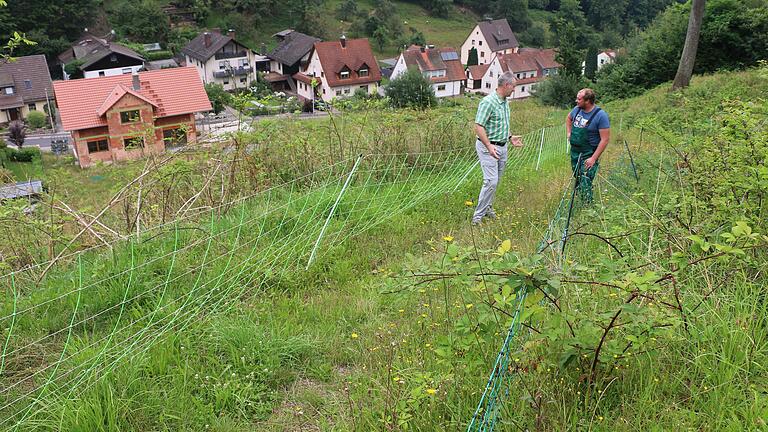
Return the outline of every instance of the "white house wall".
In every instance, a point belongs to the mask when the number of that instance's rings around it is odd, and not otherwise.
[[[468,61],[470,51],[473,47],[477,49],[478,55],[478,65],[487,64],[492,61],[493,53],[490,49],[485,38],[478,25],[476,25],[461,47],[461,60],[462,64],[466,65]]]
[[[450,97],[457,96],[461,94],[461,87],[462,81],[450,81],[452,82],[434,83],[432,86],[435,92],[436,97],[440,98],[445,97]],[[443,87],[442,90],[439,88]]]
[[[250,50],[246,50],[246,56],[233,58],[222,60],[216,60],[215,55],[208,59],[208,61],[203,63],[186,55],[186,62],[188,66],[194,66],[197,70],[204,84],[213,83],[219,84],[223,86],[225,90],[229,90],[242,89],[248,87],[255,78],[255,67],[254,56]],[[235,68],[240,67],[240,60],[245,58],[247,66],[251,67],[251,72],[245,75],[236,76],[224,78],[218,78],[214,77],[214,72],[220,71],[220,62],[227,61]],[[243,83],[240,79],[245,79]]]
[[[84,71],[84,78],[97,78],[103,76],[116,76],[124,74],[130,74],[138,72],[144,65],[135,65],[135,66],[105,69],[100,70],[88,71]],[[126,70],[124,73],[123,69]],[[129,69],[131,71],[127,71]]]

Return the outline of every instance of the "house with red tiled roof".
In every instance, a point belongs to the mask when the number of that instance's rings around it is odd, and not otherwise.
[[[176,146],[196,141],[195,113],[208,111],[212,108],[198,73],[194,67],[157,70],[117,76],[54,82],[54,90],[63,128],[71,133],[77,158],[81,167],[85,168],[97,162],[112,162],[137,159],[149,154],[163,153],[167,146]]]
[[[297,93],[306,100],[321,99],[325,101],[330,101],[335,98],[351,97],[356,91],[364,91],[368,94],[376,94],[381,80],[381,71],[371,49],[368,39],[347,39],[343,36],[338,40],[334,41],[316,42],[311,52],[309,64],[304,69],[293,76],[297,83]]]
[[[473,92],[478,91],[482,91],[482,81],[485,74],[490,65],[488,63],[483,65],[476,65],[468,66],[466,70],[467,81],[466,82],[466,87],[467,91]]]
[[[454,48],[436,48],[432,45],[421,47],[413,45],[401,54],[392,72],[391,79],[395,79],[411,68],[416,68],[427,78],[431,81],[436,97],[447,97],[460,95],[466,78],[458,53]]]
[[[515,83],[515,90],[510,98],[516,99],[530,97],[532,88],[539,82],[551,75],[557,74],[561,65],[555,61],[556,52],[552,49],[520,48],[516,53],[499,54],[495,56],[483,73],[479,89],[476,88],[477,84],[476,76],[479,72],[479,68],[475,68],[475,73],[473,85],[468,91],[478,92],[488,94],[496,90],[499,76],[508,71],[514,73]]]

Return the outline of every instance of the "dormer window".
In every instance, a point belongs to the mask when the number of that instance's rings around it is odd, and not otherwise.
[[[110,57],[110,61],[112,62],[116,62],[117,60],[117,58],[115,54],[112,54]]]
[[[24,80],[25,88],[28,89],[32,89],[32,85],[31,80]]]
[[[340,72],[340,78],[343,79],[348,79],[350,76],[350,72],[347,70],[345,70]]]
[[[366,77],[369,75],[369,71],[367,68],[363,68],[358,71],[359,78],[360,77]]]
[[[11,95],[14,94],[14,88],[12,87],[6,87],[3,89],[3,93],[7,95]]]

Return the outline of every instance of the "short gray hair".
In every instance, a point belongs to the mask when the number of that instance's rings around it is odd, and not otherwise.
[[[499,76],[498,81],[498,86],[500,87],[504,85],[509,83],[510,84],[514,83],[515,80],[514,75],[511,71],[507,71]]]

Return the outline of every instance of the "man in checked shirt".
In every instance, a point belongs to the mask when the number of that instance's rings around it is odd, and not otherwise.
[[[484,217],[494,219],[496,215],[492,206],[498,184],[506,165],[508,153],[507,142],[516,147],[523,147],[522,136],[510,136],[510,113],[507,99],[514,91],[514,76],[510,71],[499,76],[497,90],[483,98],[480,103],[477,111],[474,128],[477,136],[476,148],[483,174],[483,183],[477,202],[477,206],[472,218],[472,225],[479,225]]]

